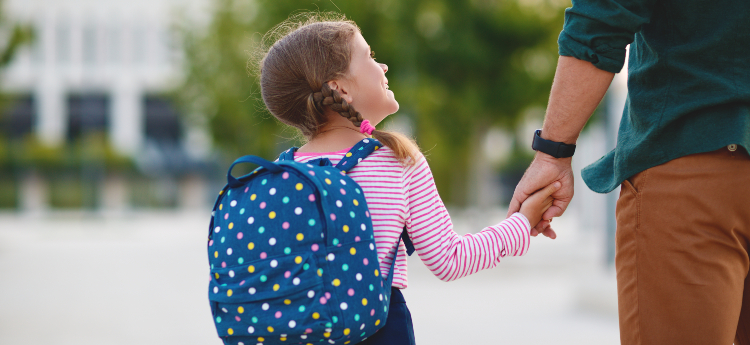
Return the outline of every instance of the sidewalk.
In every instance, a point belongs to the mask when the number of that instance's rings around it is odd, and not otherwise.
[[[111,217],[101,217],[78,214],[54,214],[42,219],[13,214],[0,214],[0,332],[0,345],[54,344],[63,345],[138,344],[221,344],[215,334],[207,301],[208,272],[205,245],[208,216],[194,213],[166,212],[148,212]],[[521,258],[509,258],[494,269],[448,283],[441,282],[428,271],[416,256],[409,259],[409,287],[404,294],[413,315],[417,342],[421,344],[619,344],[614,275],[602,268],[600,242],[594,232],[576,229],[574,220],[555,220],[559,238],[554,241],[543,238],[533,239],[529,254]],[[459,232],[466,232],[472,216],[457,214],[454,221]]]

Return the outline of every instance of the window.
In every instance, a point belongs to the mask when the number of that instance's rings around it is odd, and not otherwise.
[[[106,132],[108,127],[110,108],[110,100],[107,95],[99,94],[84,94],[82,95],[72,95],[68,97],[67,105],[68,113],[68,126],[67,139],[72,142],[79,139],[84,135],[99,132]]]
[[[2,109],[0,113],[0,127],[3,135],[10,139],[21,139],[32,132],[35,124],[36,110],[35,98],[31,95],[21,95],[13,97],[7,97],[2,104]]]
[[[175,108],[171,100],[167,98],[159,96],[146,96],[144,99],[145,125],[146,139],[162,144],[177,144],[182,136],[182,130],[179,119],[179,114]]]

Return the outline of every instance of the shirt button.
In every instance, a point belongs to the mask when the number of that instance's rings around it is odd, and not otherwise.
[[[735,144],[729,144],[731,145],[727,145],[729,146],[727,147],[729,151],[733,152],[737,150],[737,145]]]

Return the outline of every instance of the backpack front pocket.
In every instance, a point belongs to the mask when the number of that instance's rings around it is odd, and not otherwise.
[[[275,298],[281,296],[303,291],[311,287],[322,283],[322,279],[318,272],[315,256],[310,253],[300,253],[281,256],[248,262],[241,265],[219,268],[215,268],[211,270],[212,279],[209,285],[209,299],[216,302],[233,303],[251,302]]]
[[[219,336],[227,343],[237,344],[241,342],[245,344],[286,342],[297,341],[317,342],[328,337],[334,320],[327,302],[331,295],[325,293],[320,270],[313,255],[308,253],[301,255],[289,255],[250,262],[244,265],[213,269],[209,297]]]

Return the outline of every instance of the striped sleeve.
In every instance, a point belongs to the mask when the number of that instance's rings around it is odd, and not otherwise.
[[[432,273],[444,281],[451,281],[497,265],[503,257],[524,255],[528,250],[530,239],[530,224],[524,215],[517,213],[496,225],[490,226],[475,234],[458,235],[454,230],[450,217],[437,191],[431,171],[423,156],[418,163],[406,170],[404,184],[407,203],[406,225],[411,239],[419,256]]]

